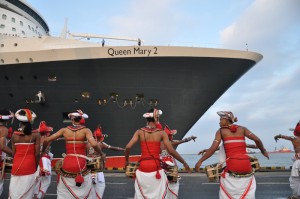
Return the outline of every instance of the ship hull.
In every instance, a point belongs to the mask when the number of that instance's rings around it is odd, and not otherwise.
[[[38,115],[34,127],[37,127],[40,121],[45,120],[55,131],[67,125],[65,118],[66,113],[80,108],[90,116],[86,122],[88,127],[93,130],[101,123],[104,133],[110,135],[104,140],[111,145],[124,147],[137,129],[145,125],[146,121],[142,116],[148,109],[156,107],[164,111],[160,121],[167,124],[178,131],[175,139],[181,139],[199,119],[228,88],[261,59],[261,55],[243,51],[237,51],[191,48],[165,47],[137,47],[141,49],[157,49],[160,54],[156,55],[139,55],[129,54],[113,55],[109,53],[109,47],[105,48],[60,49],[40,50],[12,52],[8,51],[1,53],[0,57],[3,61],[0,66],[1,80],[0,79],[1,106],[13,111],[27,107],[33,110]],[[59,157],[64,150],[63,141],[58,141],[53,144],[52,151]],[[28,102],[28,98],[32,100],[38,91],[42,91],[46,99],[45,103]],[[119,94],[115,103],[111,97],[113,93]],[[131,154],[138,154],[140,150],[136,146]],[[88,92],[90,97],[82,98],[82,92]],[[135,47],[119,47],[118,49],[129,49],[133,51]],[[118,155],[119,152],[108,152],[109,155]],[[50,77],[56,77],[56,81],[48,81]],[[108,102],[99,104],[99,98]],[[127,105],[123,106],[126,100]],[[15,129],[18,124],[14,124]]]

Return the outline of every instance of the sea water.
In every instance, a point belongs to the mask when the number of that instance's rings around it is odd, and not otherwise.
[[[293,162],[292,158],[294,155],[294,153],[270,153],[269,156],[269,160],[260,153],[255,153],[253,154],[248,154],[251,156],[255,156],[258,160],[261,167],[269,167],[273,166],[280,167],[284,166],[287,170],[288,169],[292,166]],[[181,155],[189,165],[192,168],[194,168],[196,163],[201,157],[201,155],[191,154],[181,154]],[[205,160],[201,166],[201,168],[203,168],[208,165],[209,165],[220,162],[219,161],[217,152],[216,154],[212,155],[209,159]],[[179,168],[183,168],[182,164],[181,163],[177,161],[178,162],[178,166]]]

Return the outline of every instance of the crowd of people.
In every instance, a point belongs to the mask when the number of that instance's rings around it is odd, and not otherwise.
[[[195,140],[195,135],[181,140],[174,140],[173,137],[177,131],[172,129],[167,125],[161,125],[159,119],[162,114],[161,110],[151,109],[143,115],[146,121],[146,126],[140,128],[135,132],[125,148],[112,146],[104,142],[104,136],[100,124],[93,133],[85,124],[88,115],[80,110],[73,111],[67,115],[71,120],[71,124],[53,133],[53,128],[47,125],[45,121],[40,122],[39,127],[33,131],[32,124],[37,116],[31,109],[20,109],[15,114],[8,110],[0,110],[0,198],[3,191],[5,172],[4,168],[8,161],[12,161],[11,175],[9,189],[9,198],[13,199],[26,198],[31,199],[44,198],[51,181],[52,169],[57,172],[57,198],[61,199],[72,198],[103,198],[105,187],[105,179],[103,170],[89,169],[89,162],[97,160],[104,164],[107,159],[103,149],[119,151],[124,154],[125,162],[125,167],[129,165],[130,151],[135,144],[139,142],[141,154],[138,168],[134,171],[135,183],[135,199],[144,198],[154,199],[159,198],[178,199],[180,177],[176,171],[177,166],[176,161],[181,162],[186,172],[191,173],[192,169],[175,149],[180,144]],[[220,150],[220,160],[225,166],[219,177],[220,183],[219,198],[223,199],[232,198],[255,198],[256,184],[254,174],[255,170],[252,166],[246,151],[246,146],[258,148],[265,157],[269,159],[269,155],[260,139],[246,127],[235,124],[237,118],[229,111],[220,111],[216,113],[220,116],[220,128],[216,131],[214,139],[210,148],[198,152],[203,155],[195,165],[195,171],[199,173],[202,163],[213,155],[216,150]],[[295,159],[290,178],[290,184],[293,194],[290,198],[300,198],[300,124],[298,123],[294,130],[294,136],[278,135],[274,137],[276,141],[283,139],[291,141],[295,150]],[[51,142],[62,138],[65,142],[66,151],[62,159],[57,162],[54,169],[51,165],[53,157],[51,151]],[[12,132],[10,127],[14,117],[19,121],[19,128]],[[246,138],[253,141],[256,145],[246,145]],[[11,148],[7,145],[10,140]]]

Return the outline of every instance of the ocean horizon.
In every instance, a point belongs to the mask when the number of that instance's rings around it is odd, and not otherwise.
[[[292,157],[294,156],[294,152],[290,152],[292,153],[269,153],[269,160],[260,153],[258,153],[248,154],[251,156],[255,156],[258,160],[261,167],[270,167],[274,166],[279,167],[284,167],[289,170],[293,163]],[[201,155],[193,154],[181,154],[181,155],[185,160],[191,168],[194,168],[196,163],[201,157]],[[218,157],[218,153],[215,153],[215,154],[205,161],[203,163],[200,168],[203,168],[208,165],[214,164],[219,162]],[[177,160],[178,166],[179,168],[183,168],[183,165],[179,162]]]

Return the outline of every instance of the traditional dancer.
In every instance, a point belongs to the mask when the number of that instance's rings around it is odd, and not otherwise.
[[[48,145],[53,141],[62,136],[63,136],[66,142],[66,156],[64,157],[62,162],[58,162],[57,164],[62,163],[61,168],[57,169],[58,174],[57,195],[57,199],[78,198],[96,198],[94,190],[92,187],[92,183],[90,171],[86,166],[87,159],[90,160],[86,155],[86,141],[88,141],[93,148],[99,153],[103,160],[105,160],[105,155],[100,148],[98,144],[93,137],[92,131],[84,126],[79,124],[79,121],[83,118],[87,119],[88,115],[84,113],[81,110],[77,110],[67,115],[72,121],[72,125],[61,129],[44,140],[42,152],[45,153]]]
[[[32,199],[34,194],[34,187],[36,179],[38,176],[37,167],[40,154],[40,135],[32,133],[31,123],[33,122],[36,117],[35,113],[28,109],[20,109],[15,113],[15,117],[20,121],[20,128],[13,133],[12,139],[13,163],[11,174],[11,178],[9,188],[9,199],[19,199],[21,198],[26,199]]]
[[[165,168],[163,167],[167,172],[170,166],[171,168],[175,166],[177,167],[176,161],[174,157],[168,153],[162,141],[161,146],[161,154],[160,154],[162,162],[164,162]],[[190,142],[188,141],[194,140],[194,142],[197,137],[193,136],[188,137],[183,139],[184,140],[173,140],[173,136],[177,133],[177,130],[171,130],[168,125],[165,125],[164,131],[167,133],[169,140],[174,148],[183,143]],[[171,180],[169,180],[169,187],[172,193],[172,197],[169,197],[170,199],[173,198],[175,199],[178,198],[179,186],[179,181],[180,177],[178,175],[178,179],[176,182]]]
[[[102,172],[92,172],[92,179],[94,190],[95,188],[96,195],[98,199],[102,199],[103,197],[104,192],[105,188],[105,182],[104,173]],[[98,143],[99,147],[103,150],[103,149],[107,149],[117,151],[124,151],[125,149],[123,148],[112,146],[104,142],[104,138],[105,136],[102,132],[102,128],[99,124],[97,128],[93,133],[94,137]],[[93,147],[90,146],[90,144],[87,145],[88,153],[88,157],[94,158],[98,156],[99,154],[95,151]]]
[[[300,168],[300,121],[299,121],[294,129],[289,129],[293,131],[294,135],[295,136],[290,136],[282,135],[280,134],[275,136],[274,138],[276,142],[280,139],[290,140],[293,145],[295,151],[295,155],[293,159],[294,161],[292,168],[291,173],[289,180],[290,182],[290,186],[292,190],[293,195],[288,198],[295,199],[296,199],[300,198],[300,174],[299,176]]]
[[[220,184],[219,198],[223,199],[240,198],[246,198],[251,199],[255,198],[256,184],[253,167],[252,169],[249,156],[246,153],[246,148],[245,137],[249,138],[255,142],[257,147],[261,150],[261,152],[265,157],[269,158],[268,153],[265,149],[260,139],[245,127],[232,124],[238,120],[231,112],[227,111],[221,111],[217,112],[220,117],[220,129],[216,132],[215,139],[210,147],[204,155],[200,159],[195,166],[196,171],[200,172],[199,171],[202,162],[211,157],[218,147],[221,141],[223,140],[226,157],[226,167],[221,175]]]
[[[171,144],[166,133],[162,130],[156,128],[156,121],[158,117],[162,114],[162,111],[154,109],[155,110],[151,109],[146,113],[142,116],[147,119],[147,126],[137,130],[134,134],[132,138],[126,146],[125,151],[125,160],[127,166],[129,159],[130,151],[136,142],[140,141],[141,149],[141,154],[140,165],[135,174],[135,199],[144,198],[169,198],[172,194],[169,188],[169,185],[167,177],[164,171],[161,167],[160,152],[160,148],[161,142],[163,142],[169,154],[182,163],[187,171],[191,173],[189,166],[181,156],[174,149]]]
[[[47,190],[51,183],[51,162],[53,158],[53,154],[50,151],[50,144],[43,155],[42,153],[41,156],[39,163],[38,171],[40,172],[39,174],[40,176],[37,181],[35,187],[34,195],[34,199],[37,199],[44,198]],[[33,130],[32,132],[35,133],[40,133],[41,137],[40,143],[41,145],[40,149],[42,152],[42,146],[45,138],[49,136],[53,129],[52,127],[48,127],[45,121],[41,121],[38,129]]]
[[[6,159],[6,155],[12,155],[12,151],[7,145],[7,139],[9,130],[8,127],[8,121],[14,117],[14,114],[8,110],[0,110],[0,197],[3,191],[4,175],[5,177],[4,170]]]

